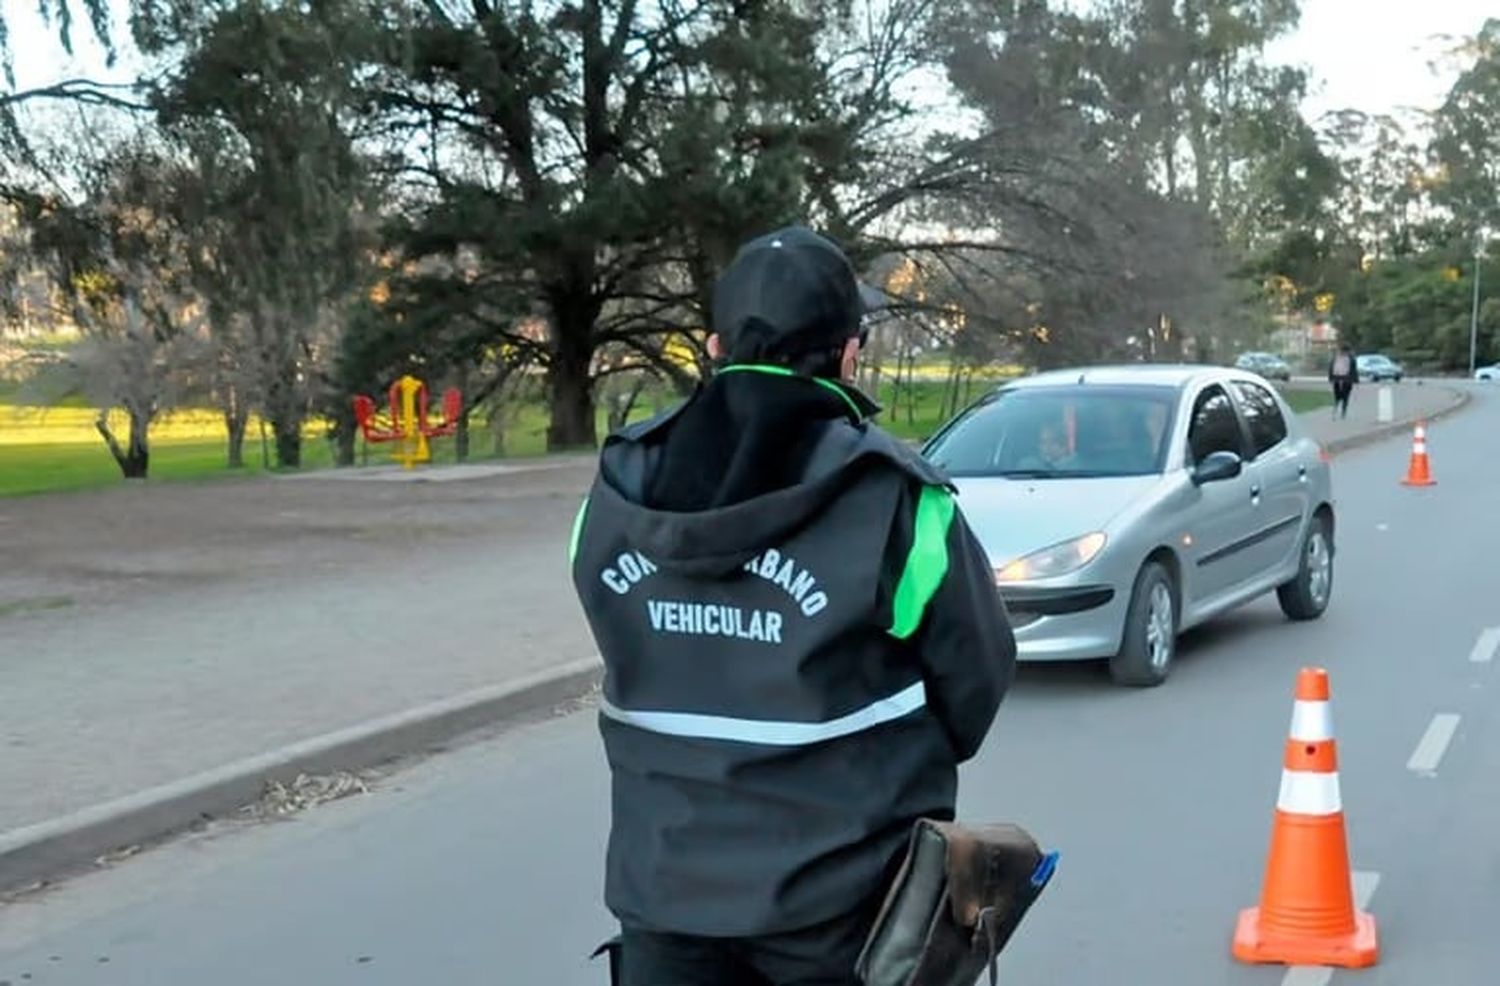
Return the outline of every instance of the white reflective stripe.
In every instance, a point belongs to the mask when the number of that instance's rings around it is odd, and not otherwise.
[[[611,719],[649,731],[674,736],[784,746],[808,745],[856,733],[905,716],[924,707],[926,703],[924,683],[918,682],[904,690],[839,718],[823,722],[802,722],[747,719],[687,713],[624,710],[601,699],[601,712]]]
[[[1277,805],[1278,810],[1294,814],[1309,815],[1330,815],[1342,811],[1341,795],[1337,773],[1319,773],[1283,770]]]
[[[1326,701],[1303,701],[1299,700],[1294,702],[1294,707],[1289,734],[1291,740],[1313,742],[1333,739],[1333,733],[1330,703]]]

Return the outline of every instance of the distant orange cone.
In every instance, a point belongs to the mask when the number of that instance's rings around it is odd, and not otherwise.
[[[1260,906],[1241,911],[1232,944],[1232,954],[1243,962],[1354,967],[1374,965],[1379,955],[1374,917],[1355,910],[1329,703],[1329,679],[1323,669],[1303,669],[1299,675]]]
[[[1432,476],[1427,448],[1425,422],[1419,422],[1415,428],[1413,446],[1407,477],[1402,480],[1403,485],[1414,486],[1430,486],[1436,483]]]

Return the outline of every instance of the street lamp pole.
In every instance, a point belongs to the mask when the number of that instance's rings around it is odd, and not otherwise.
[[[1477,331],[1480,291],[1481,261],[1483,254],[1482,244],[1476,244],[1475,251],[1475,271],[1473,295],[1471,314],[1471,330],[1469,364],[1469,377],[1473,377],[1477,368]]]

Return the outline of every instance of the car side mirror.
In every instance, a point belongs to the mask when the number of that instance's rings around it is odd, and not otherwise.
[[[1230,451],[1217,451],[1211,453],[1195,466],[1192,472],[1192,480],[1195,485],[1201,486],[1210,483],[1224,481],[1238,477],[1243,472],[1243,459],[1237,454]]]

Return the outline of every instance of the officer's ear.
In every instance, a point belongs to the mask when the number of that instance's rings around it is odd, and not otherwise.
[[[711,333],[707,339],[707,351],[710,358],[716,361],[724,358],[724,350],[721,338],[717,333]]]
[[[853,384],[856,380],[861,349],[861,341],[857,336],[847,340],[841,354],[840,365],[841,380],[848,384]]]

